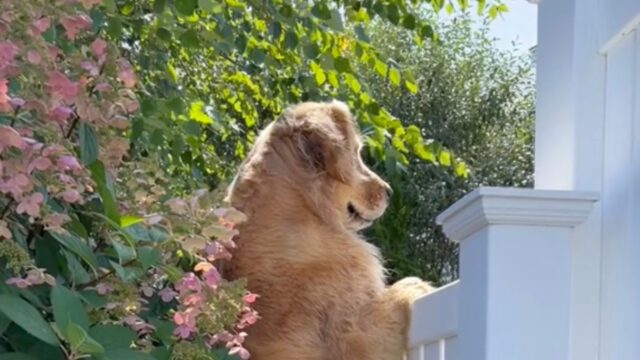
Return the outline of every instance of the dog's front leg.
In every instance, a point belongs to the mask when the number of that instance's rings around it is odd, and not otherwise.
[[[407,338],[411,314],[411,304],[420,297],[430,292],[433,288],[428,284],[420,279],[411,277],[403,279],[389,287],[364,308],[359,321],[361,325],[358,329],[344,338],[345,342],[344,351],[342,360],[402,360],[407,346]]]

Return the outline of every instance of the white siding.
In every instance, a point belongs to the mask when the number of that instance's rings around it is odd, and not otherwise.
[[[459,282],[454,282],[416,301],[413,305],[411,326],[409,333],[409,352],[407,360],[456,360],[459,299]]]
[[[605,142],[604,155],[603,218],[602,309],[601,360],[635,360],[640,359],[640,290],[640,121],[638,116],[640,81],[637,70],[640,66],[640,41],[636,31],[631,31],[619,40],[607,53]]]

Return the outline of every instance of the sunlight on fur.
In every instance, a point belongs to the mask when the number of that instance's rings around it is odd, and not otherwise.
[[[261,295],[255,306],[262,319],[248,331],[247,346],[255,360],[398,360],[403,358],[412,301],[430,291],[429,285],[417,278],[407,278],[389,287],[385,286],[384,271],[378,249],[358,236],[357,231],[367,227],[384,213],[391,193],[389,185],[367,167],[360,158],[362,143],[350,111],[344,103],[335,101],[327,103],[303,103],[290,108],[262,131],[230,187],[227,200],[233,206],[246,214],[249,220],[239,227],[238,248],[226,275],[230,278],[247,278],[249,290]]]

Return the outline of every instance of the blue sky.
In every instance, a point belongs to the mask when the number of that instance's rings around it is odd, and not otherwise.
[[[532,4],[524,0],[512,0],[504,2],[509,6],[509,12],[494,21],[491,25],[491,34],[498,39],[498,46],[502,48],[509,48],[512,41],[515,42],[521,50],[526,50],[537,44],[537,5]]]

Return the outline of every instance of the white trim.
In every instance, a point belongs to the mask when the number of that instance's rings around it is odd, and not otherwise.
[[[640,27],[640,14],[637,15],[623,27],[610,39],[604,44],[600,50],[600,54],[604,55],[608,54],[611,50],[617,46],[623,41],[625,37],[631,33],[636,29]]]
[[[455,281],[415,301],[412,306],[412,319],[409,331],[409,348],[417,347],[422,345],[434,343],[447,338],[452,337],[457,335],[458,327],[458,314],[459,303],[458,299],[459,289],[459,282]],[[418,319],[424,319],[424,321],[414,321]]]
[[[452,240],[460,241],[490,224],[509,225],[522,225],[568,227],[573,227],[585,221],[591,212],[594,202],[598,200],[598,193],[590,192],[541,190],[508,188],[481,187],[468,194],[437,217],[436,222],[441,225],[446,235]]]

